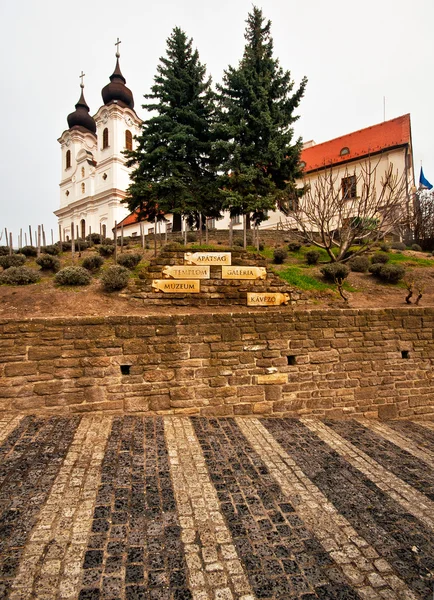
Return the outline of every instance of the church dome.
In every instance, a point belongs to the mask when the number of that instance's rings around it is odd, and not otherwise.
[[[85,101],[83,91],[84,85],[80,84],[82,89],[80,98],[75,107],[76,110],[68,115],[67,120],[69,129],[78,129],[85,132],[89,132],[96,135],[96,124],[93,118],[89,113],[89,107]]]
[[[116,66],[114,71],[110,78],[110,83],[105,86],[102,90],[102,97],[105,105],[112,103],[118,103],[122,106],[134,109],[134,102],[133,95],[130,89],[126,87],[126,80],[121,72],[119,64],[119,54],[117,54]]]

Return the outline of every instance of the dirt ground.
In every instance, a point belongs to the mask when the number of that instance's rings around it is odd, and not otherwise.
[[[28,286],[0,286],[0,318],[26,318],[42,316],[104,316],[161,314],[161,307],[150,307],[136,301],[130,301],[118,293],[107,294],[101,291],[98,281],[94,281],[90,286],[64,289],[55,286],[49,278],[43,278],[39,284]],[[414,306],[418,288],[423,288],[423,295],[419,303],[420,306],[434,306],[434,268],[412,268],[408,273],[408,279],[412,279],[416,284],[411,306],[406,304],[405,299],[407,292],[405,286],[379,284],[370,274],[350,273],[347,282],[357,291],[344,293],[348,296],[347,304],[342,300],[337,292],[330,290],[320,293],[304,294],[309,296],[308,302],[294,303],[293,308],[344,308],[386,308]],[[171,313],[197,313],[209,311],[209,307],[172,307]],[[238,312],[249,309],[245,307],[236,306],[214,307],[213,312]]]

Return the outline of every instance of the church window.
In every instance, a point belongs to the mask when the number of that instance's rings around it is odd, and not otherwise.
[[[347,147],[343,147],[340,152],[340,156],[344,156],[349,154],[350,152],[349,148]]]
[[[109,145],[109,135],[108,128],[105,128],[103,131],[103,149],[107,148]]]
[[[132,135],[131,131],[127,130],[125,132],[125,146],[126,150],[131,150],[133,149],[132,140]]]
[[[67,198],[68,197],[70,193],[69,190],[66,190],[65,195],[66,193]]]
[[[352,199],[357,197],[357,191],[356,176],[355,175],[343,178],[342,179],[341,183],[342,191],[342,199]]]
[[[83,166],[81,169],[81,175],[84,179],[85,175],[85,169]]]
[[[80,223],[81,227],[81,239],[83,239],[84,240],[86,236],[86,226],[85,219],[82,219]]]
[[[71,151],[69,150],[67,150],[66,154],[66,158],[65,169],[67,169],[71,167]]]
[[[81,191],[84,195],[85,191],[85,183],[82,183],[81,186]]]
[[[105,181],[107,179],[107,175],[105,172],[102,176],[103,180]]]

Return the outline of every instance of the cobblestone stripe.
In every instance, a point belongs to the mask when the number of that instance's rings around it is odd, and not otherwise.
[[[79,418],[68,419],[64,418],[37,419],[29,418],[23,420],[2,446],[5,456],[1,469],[0,500],[0,597],[7,597],[13,579],[18,571],[20,560],[30,533],[49,494],[51,488],[71,443],[79,422]],[[13,438],[16,442],[11,446]]]
[[[405,423],[412,423],[413,425],[417,425],[423,428],[432,430],[433,432],[434,430],[434,422],[430,421],[426,421],[420,422],[421,421],[413,422],[408,422],[408,421]],[[432,440],[433,442],[434,444],[434,440]]]
[[[97,497],[91,535],[83,564],[82,588],[79,596],[80,600],[119,598],[130,600],[142,598],[149,600],[190,599],[191,595],[186,585],[186,565],[183,553],[175,501],[170,478],[168,457],[165,445],[163,422],[161,418],[146,418],[126,416],[114,419],[101,471],[101,483]]]
[[[289,598],[340,598],[349,600],[360,597],[346,582],[329,554],[306,527],[295,511],[294,506],[275,480],[260,457],[253,449],[233,419],[206,419],[193,417],[192,422],[220,503],[220,508],[229,529],[238,555],[242,561],[254,594],[258,598],[278,599]]]
[[[351,585],[355,587],[361,597],[374,600],[386,597],[400,599],[415,598],[405,583],[395,577],[387,584],[383,578],[384,574],[393,575],[393,569],[385,559],[378,557],[377,553],[356,531],[307,477],[266,428],[256,419],[237,419],[238,425],[254,450],[259,454],[269,470],[295,508],[296,512],[336,562]],[[376,589],[379,582],[381,589]]]
[[[432,456],[434,453],[434,422],[425,422],[399,421],[390,421],[386,424],[395,431],[409,438],[424,450],[430,451]]]
[[[357,419],[363,426],[374,431],[384,438],[389,440],[407,452],[430,465],[434,465],[434,451],[429,449],[429,444],[423,438],[419,440],[420,434],[418,433],[413,437],[410,427],[396,428],[385,423],[366,419]]]
[[[423,522],[427,526],[434,530],[434,503],[424,494],[411,486],[389,471],[380,464],[381,456],[375,458],[375,452],[370,452],[371,456],[360,450],[358,446],[350,442],[332,429],[318,421],[307,419],[302,419],[306,426],[313,431],[324,441],[354,467],[397,502],[407,511]],[[398,456],[396,459],[399,465],[402,457]],[[410,459],[416,462],[416,458]],[[365,449],[369,450],[369,446]]]
[[[1,416],[0,421],[0,444],[4,443],[3,442],[10,434],[19,424],[22,420],[24,416],[19,416],[8,413],[6,413]]]
[[[202,450],[189,419],[180,417],[165,419],[165,429],[172,479],[182,533],[189,575],[189,580],[194,600],[202,600],[218,598],[230,599],[234,598],[246,600],[253,598],[251,589],[242,565],[239,559],[228,528],[221,513],[218,497],[207,470]]]
[[[111,417],[85,416],[81,421],[46,503],[42,509],[22,556],[19,573],[12,585],[11,600],[23,600],[34,598],[47,600],[62,599],[73,599],[77,597],[82,563],[92,520],[92,515],[99,482],[100,468],[111,424]]]
[[[375,432],[369,429],[360,423],[352,420],[339,421],[333,420],[325,420],[324,424],[342,438],[348,441],[352,446],[351,451],[357,448],[360,452],[356,452],[353,459],[347,458],[357,469],[360,461],[362,465],[362,472],[373,477],[373,482],[382,481],[386,477],[399,494],[402,488],[406,497],[408,491],[401,485],[404,482],[431,500],[429,508],[431,516],[434,517],[434,469],[429,465]],[[314,426],[325,435],[329,435],[329,431],[318,421]],[[387,471],[392,472],[396,478],[394,482]],[[335,437],[335,442],[340,446],[341,440]],[[378,465],[382,466],[387,472],[385,473]],[[419,499],[426,504],[423,496]],[[364,466],[367,461],[370,466]],[[369,457],[375,462],[369,461]]]
[[[434,570],[434,533],[393,499],[347,460],[351,451],[343,445],[347,442],[341,438],[341,443],[337,444],[332,437],[337,435],[323,426],[329,434],[321,440],[321,428],[312,432],[303,422],[287,419],[277,420],[267,419],[262,422],[308,477],[334,505],[341,515],[347,519],[358,533],[362,537],[371,545],[380,556],[385,558],[393,568],[396,574],[421,598],[429,598],[432,588],[430,571]],[[390,583],[394,575],[384,574],[384,581]],[[340,452],[345,453],[345,459],[334,449],[339,448]]]

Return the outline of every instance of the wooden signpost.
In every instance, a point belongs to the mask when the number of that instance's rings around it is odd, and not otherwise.
[[[244,280],[249,279],[253,280],[258,279],[265,280],[267,275],[265,267],[236,266],[222,266],[222,279],[239,279]]]
[[[277,292],[278,293],[268,292],[259,292],[261,293],[247,292],[247,306],[272,306],[285,305],[290,302],[290,298],[289,294]]]
[[[210,279],[210,266],[198,266],[194,265],[192,266],[165,266],[162,272],[163,276],[167,278],[180,279]]]
[[[184,254],[184,260],[187,265],[231,265],[231,252],[199,252],[191,253],[189,252]]]
[[[200,280],[178,280],[164,279],[162,280],[152,280],[152,287],[157,290],[167,293],[200,293]]]

